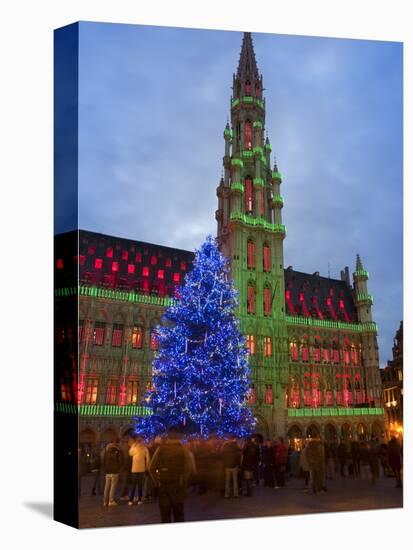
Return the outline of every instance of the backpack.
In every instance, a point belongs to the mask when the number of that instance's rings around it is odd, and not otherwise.
[[[184,449],[180,443],[169,443],[160,445],[156,468],[159,484],[170,484],[180,482],[183,476],[185,464],[184,453]]]
[[[106,473],[119,473],[119,471],[123,461],[123,457],[120,449],[116,447],[111,447],[106,450],[104,460],[105,469]]]

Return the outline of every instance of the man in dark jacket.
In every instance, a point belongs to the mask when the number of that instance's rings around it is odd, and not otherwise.
[[[158,495],[161,519],[162,523],[174,522],[184,522],[184,500],[186,483],[192,472],[192,462],[188,451],[185,446],[181,444],[179,431],[171,429],[167,438],[157,449],[154,454],[150,464],[149,470],[154,482],[158,484]]]
[[[233,496],[238,498],[238,469],[240,465],[241,455],[241,451],[237,444],[236,436],[231,436],[228,442],[225,443],[222,450],[222,457],[225,474],[225,498],[230,498],[230,490],[231,480],[232,478],[233,492]]]
[[[243,478],[246,480],[247,488],[247,496],[252,496],[253,479],[254,471],[258,468],[259,458],[256,442],[254,438],[250,438],[247,442],[243,450],[242,463]]]
[[[263,472],[264,482],[264,486],[269,487],[274,487],[274,474],[273,476],[274,468],[274,451],[271,440],[266,440],[263,447],[262,452]]]
[[[116,506],[117,504],[115,500],[115,493],[124,460],[123,453],[118,440],[113,443],[108,444],[104,452],[103,459],[103,468],[105,475],[104,502],[104,506]]]

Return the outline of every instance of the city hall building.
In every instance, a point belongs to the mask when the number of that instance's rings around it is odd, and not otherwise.
[[[271,145],[265,134],[265,103],[262,77],[258,71],[250,33],[244,33],[238,69],[234,75],[230,119],[224,130],[223,176],[217,188],[217,236],[222,251],[229,259],[234,283],[239,292],[238,315],[241,331],[246,335],[251,373],[248,401],[257,420],[256,431],[266,437],[285,436],[297,444],[306,436],[320,436],[328,440],[382,436],[385,430],[376,328],[372,312],[373,299],[368,290],[368,274],[358,254],[351,278],[347,267],[342,270],[340,279],[299,272],[284,265],[283,252],[286,229],[282,222],[282,178],[275,163],[271,163]],[[74,246],[73,233],[56,236],[55,295],[55,358],[57,373],[55,379],[56,410],[63,413],[80,415],[80,442],[89,445],[106,442],[129,431],[133,426],[133,416],[151,414],[144,401],[145,393],[151,386],[152,359],[157,348],[155,331],[167,306],[173,303],[176,288],[183,283],[194,257],[194,252],[80,230]],[[64,315],[77,302],[76,313]]]

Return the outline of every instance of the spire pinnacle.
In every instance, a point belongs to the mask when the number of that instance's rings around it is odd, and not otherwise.
[[[359,254],[357,254],[356,259],[356,271],[362,271],[364,269],[363,266],[361,259]]]
[[[253,45],[252,37],[250,32],[244,32],[239,63],[237,71],[237,77],[241,79],[248,77],[255,80],[259,80],[259,75],[254,52]]]

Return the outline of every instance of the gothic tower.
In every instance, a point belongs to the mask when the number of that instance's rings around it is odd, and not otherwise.
[[[356,269],[353,274],[353,278],[358,321],[364,324],[366,330],[361,334],[362,344],[362,358],[366,380],[365,379],[366,388],[368,388],[368,394],[367,398],[369,403],[377,407],[382,407],[382,386],[379,365],[379,360],[377,338],[377,332],[373,323],[372,310],[373,299],[372,295],[368,293],[368,288],[367,283],[369,276],[368,272],[364,269],[362,261],[358,253],[356,259]],[[370,325],[371,330],[367,330]]]
[[[263,80],[257,68],[251,33],[244,33],[238,69],[233,76],[233,95],[231,99],[231,126],[227,123],[224,131],[225,153],[223,160],[224,174],[217,189],[218,207],[216,214],[218,225],[218,238],[222,251],[230,260],[233,279],[239,294],[239,317],[241,330],[246,336],[250,354],[250,363],[252,371],[249,401],[254,408],[257,419],[257,430],[266,435],[284,435],[286,424],[285,389],[288,379],[287,333],[284,306],[284,284],[283,241],[286,233],[281,216],[283,200],[280,194],[281,177],[276,165],[271,169],[271,144],[265,136],[265,100],[263,96]]]

